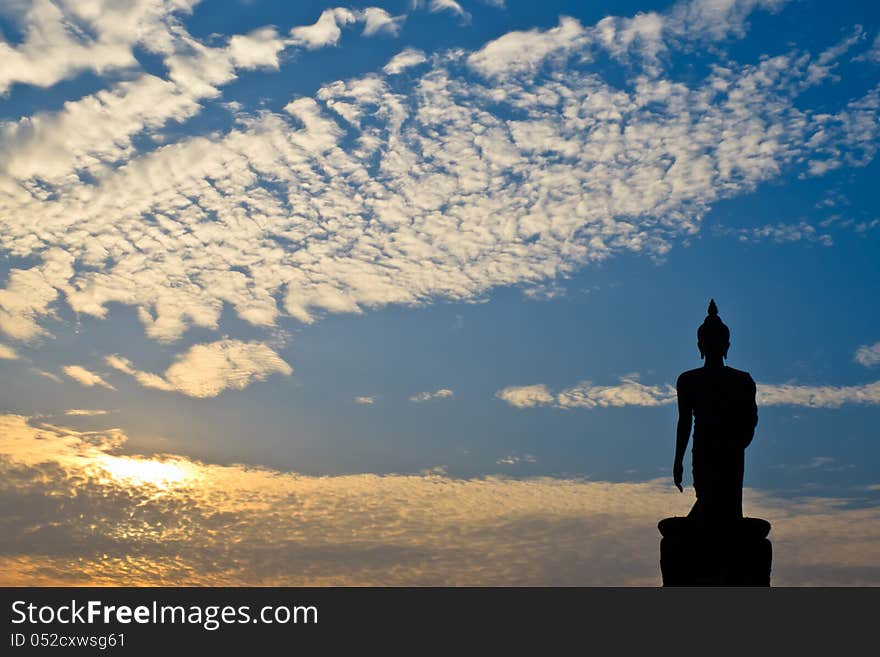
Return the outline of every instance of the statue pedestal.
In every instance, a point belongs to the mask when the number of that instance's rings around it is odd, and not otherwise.
[[[673,517],[662,520],[658,525],[661,534],[660,561],[664,587],[679,586],[770,586],[772,547],[767,537],[770,530],[770,523],[762,519],[748,518],[721,526],[708,526],[684,517]]]

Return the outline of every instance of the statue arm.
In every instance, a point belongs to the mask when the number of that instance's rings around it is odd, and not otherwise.
[[[681,485],[683,474],[683,460],[689,441],[691,431],[693,411],[685,382],[680,376],[676,385],[678,405],[678,419],[676,437],[676,445],[673,472],[674,483],[679,490],[683,490]]]

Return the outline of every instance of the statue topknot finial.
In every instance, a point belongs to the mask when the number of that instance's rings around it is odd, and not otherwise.
[[[718,314],[718,308],[713,297],[710,301],[705,319],[697,331],[698,342],[702,355],[704,352],[703,348],[707,346],[711,343],[715,343],[719,349],[723,349],[726,358],[726,346],[729,341],[730,335],[729,329],[723,322]]]

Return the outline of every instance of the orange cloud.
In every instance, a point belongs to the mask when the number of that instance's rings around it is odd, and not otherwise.
[[[0,584],[255,585],[659,585],[657,520],[686,512],[693,498],[673,492],[667,480],[616,483],[554,478],[511,479],[500,477],[457,479],[436,473],[382,476],[373,474],[320,477],[240,465],[219,466],[168,454],[150,457],[120,454],[126,437],[121,431],[83,432],[38,423],[24,416],[0,415],[0,505],[17,511],[0,519]],[[880,584],[876,558],[880,546],[880,508],[851,507],[841,500],[820,498],[794,501],[748,490],[746,509],[773,522],[775,584]]]

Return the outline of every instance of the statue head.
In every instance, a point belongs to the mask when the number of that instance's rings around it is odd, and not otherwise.
[[[726,358],[730,344],[730,332],[727,326],[723,323],[718,315],[718,308],[712,298],[709,305],[706,318],[697,331],[698,345],[700,352],[701,358]]]

